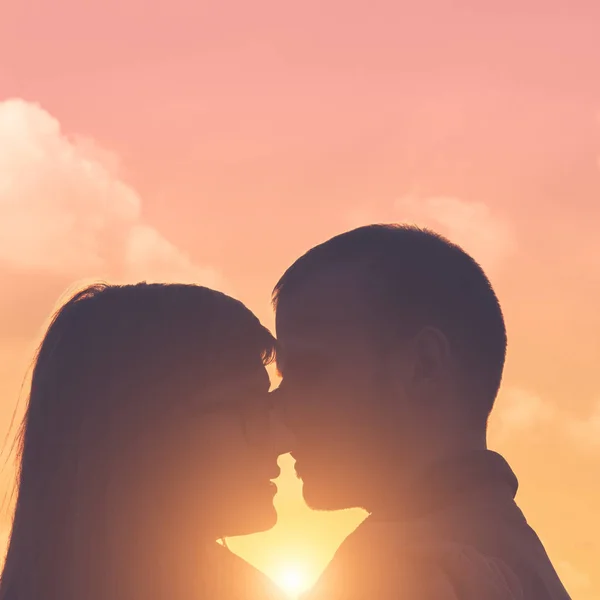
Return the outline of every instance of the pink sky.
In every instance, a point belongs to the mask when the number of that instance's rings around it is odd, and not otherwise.
[[[180,0],[151,4],[131,0],[39,3],[25,0],[3,5],[0,34],[0,273],[4,282],[0,318],[1,389],[0,430],[6,430],[35,336],[66,285],[91,277],[187,279],[219,286],[244,300],[270,326],[269,292],[284,268],[309,246],[345,229],[367,222],[409,220],[437,228],[472,252],[487,268],[505,309],[510,339],[506,378],[493,422],[492,441],[509,458],[521,479],[520,501],[578,600],[600,597],[600,580],[593,569],[600,561],[600,520],[594,507],[600,504],[600,386],[596,376],[600,355],[600,204],[600,4],[509,1],[488,10],[490,3],[429,0],[407,7],[401,2],[195,2]],[[306,562],[315,547],[319,559],[308,567],[311,577],[360,516],[312,514],[298,503],[299,490],[287,469],[280,498],[283,522],[273,533],[235,542],[235,549],[264,569],[273,571],[277,545],[285,545],[291,561]],[[320,531],[330,532],[330,545],[319,541]]]

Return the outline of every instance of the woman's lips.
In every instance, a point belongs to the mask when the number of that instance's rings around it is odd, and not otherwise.
[[[271,480],[274,480],[278,478],[279,477],[281,473],[281,469],[277,466],[276,468],[272,470],[269,476],[270,481]]]

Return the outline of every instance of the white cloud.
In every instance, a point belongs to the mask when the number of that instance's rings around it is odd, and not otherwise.
[[[539,396],[529,391],[517,388],[510,388],[500,394],[490,418],[490,434],[499,438],[505,438],[526,431],[530,434],[534,430],[552,425],[557,416],[557,411],[555,407],[544,400]]]
[[[445,236],[451,241],[459,245],[475,259],[486,271],[495,269],[516,252],[517,248],[516,234],[511,223],[482,202],[471,202],[450,196],[421,196],[415,193],[409,193],[395,201],[391,208],[382,212],[370,208],[362,207],[351,209],[347,212],[346,219],[349,226],[354,227],[376,222],[394,222],[411,224],[430,229]]]
[[[530,391],[517,388],[509,388],[501,393],[490,418],[490,436],[496,440],[501,441],[516,435],[525,433],[529,436],[536,432],[547,431],[551,428],[553,434],[562,436],[580,450],[587,451],[595,451],[600,449],[600,401],[597,402],[589,417],[585,418],[578,417],[545,400],[540,396]]]
[[[515,233],[510,222],[495,214],[488,205],[481,202],[470,202],[449,196],[420,197],[416,195],[410,194],[397,200],[395,206],[399,221],[429,228],[447,237],[460,246],[486,268],[495,268],[507,258],[516,252],[517,244]]]
[[[161,235],[156,229],[142,224],[136,224],[131,229],[127,237],[124,256],[124,261],[127,267],[127,274],[130,279],[137,280],[144,279],[158,281],[176,281],[184,283],[200,283],[211,286],[222,287],[222,282],[218,273],[214,269],[202,268],[195,266],[189,257],[178,249]]]
[[[22,269],[38,270],[72,278],[106,277],[122,281],[148,280],[153,281],[191,281],[222,288],[218,272],[210,268],[200,268],[184,253],[166,239],[159,231],[143,222],[141,215],[142,202],[136,191],[117,176],[118,158],[84,138],[68,138],[61,130],[59,122],[39,106],[19,99],[0,102],[0,262]]]

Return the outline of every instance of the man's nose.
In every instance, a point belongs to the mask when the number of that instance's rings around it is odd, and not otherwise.
[[[273,395],[273,405],[277,411],[278,417],[293,434],[297,434],[305,428],[310,426],[314,419],[313,411],[310,403],[306,401],[305,393],[294,390],[292,391],[289,387],[284,390],[279,388],[270,393]]]
[[[271,434],[274,446],[279,455],[286,454],[293,450],[295,443],[295,437],[289,425],[288,412],[286,405],[280,392],[277,389],[271,392],[274,398],[273,407],[270,413]]]
[[[280,455],[288,453],[292,451],[294,447],[295,437],[282,418],[279,410],[276,408],[270,412],[270,422],[271,442],[275,451]]]

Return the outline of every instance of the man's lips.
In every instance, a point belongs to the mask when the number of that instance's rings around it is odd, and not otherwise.
[[[306,457],[299,453],[289,453],[295,461],[294,466],[295,474],[298,479],[302,479],[306,474],[307,462]],[[309,470],[313,468],[311,466],[313,462],[309,456],[308,461],[308,466]]]
[[[297,477],[300,478],[301,478],[302,467],[302,463],[300,463],[296,457],[294,457],[295,459],[294,469]]]

